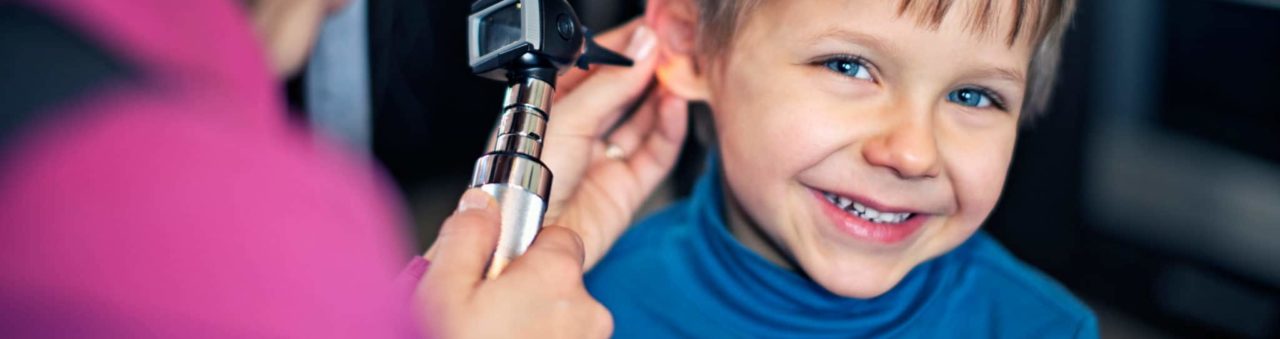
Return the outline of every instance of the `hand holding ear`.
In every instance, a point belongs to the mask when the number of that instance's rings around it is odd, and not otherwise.
[[[687,129],[687,100],[666,93],[653,84],[657,65],[658,43],[656,35],[637,20],[596,37],[602,46],[625,54],[636,62],[632,67],[594,66],[589,71],[573,70],[558,79],[558,91],[548,126],[542,159],[555,174],[546,223],[568,227],[581,236],[585,246],[585,270],[594,265],[631,222],[634,213],[674,166]],[[610,134],[609,129],[629,111],[634,109],[631,117]]]

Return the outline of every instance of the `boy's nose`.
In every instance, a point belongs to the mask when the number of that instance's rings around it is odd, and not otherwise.
[[[937,143],[931,123],[928,119],[913,119],[905,119],[866,141],[862,150],[863,156],[871,165],[890,169],[902,179],[913,179],[930,178],[938,176],[941,170],[939,159]]]

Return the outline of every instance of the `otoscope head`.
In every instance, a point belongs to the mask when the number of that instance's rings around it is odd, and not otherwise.
[[[572,65],[585,69],[590,64],[606,64],[630,66],[632,60],[601,47],[593,41],[591,32],[583,26],[567,0],[479,0],[473,4],[468,21],[468,45],[470,66],[473,72],[484,77],[501,81],[515,81],[527,77],[542,80],[554,85],[555,76],[564,72]]]

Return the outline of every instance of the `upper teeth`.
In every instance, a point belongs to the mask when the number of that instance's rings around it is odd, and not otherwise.
[[[882,212],[871,208],[842,196],[836,195],[832,193],[823,192],[825,197],[828,201],[846,211],[860,218],[877,223],[900,223],[911,217],[913,213],[894,213]]]

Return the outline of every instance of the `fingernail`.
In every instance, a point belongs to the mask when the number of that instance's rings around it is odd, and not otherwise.
[[[652,52],[657,42],[653,32],[644,25],[640,25],[635,30],[625,53],[634,60],[639,60],[647,58]]]
[[[463,195],[460,201],[457,209],[455,213],[459,213],[471,210],[481,210],[488,209],[493,200],[490,195],[480,190],[480,189],[473,188],[467,190]]]

